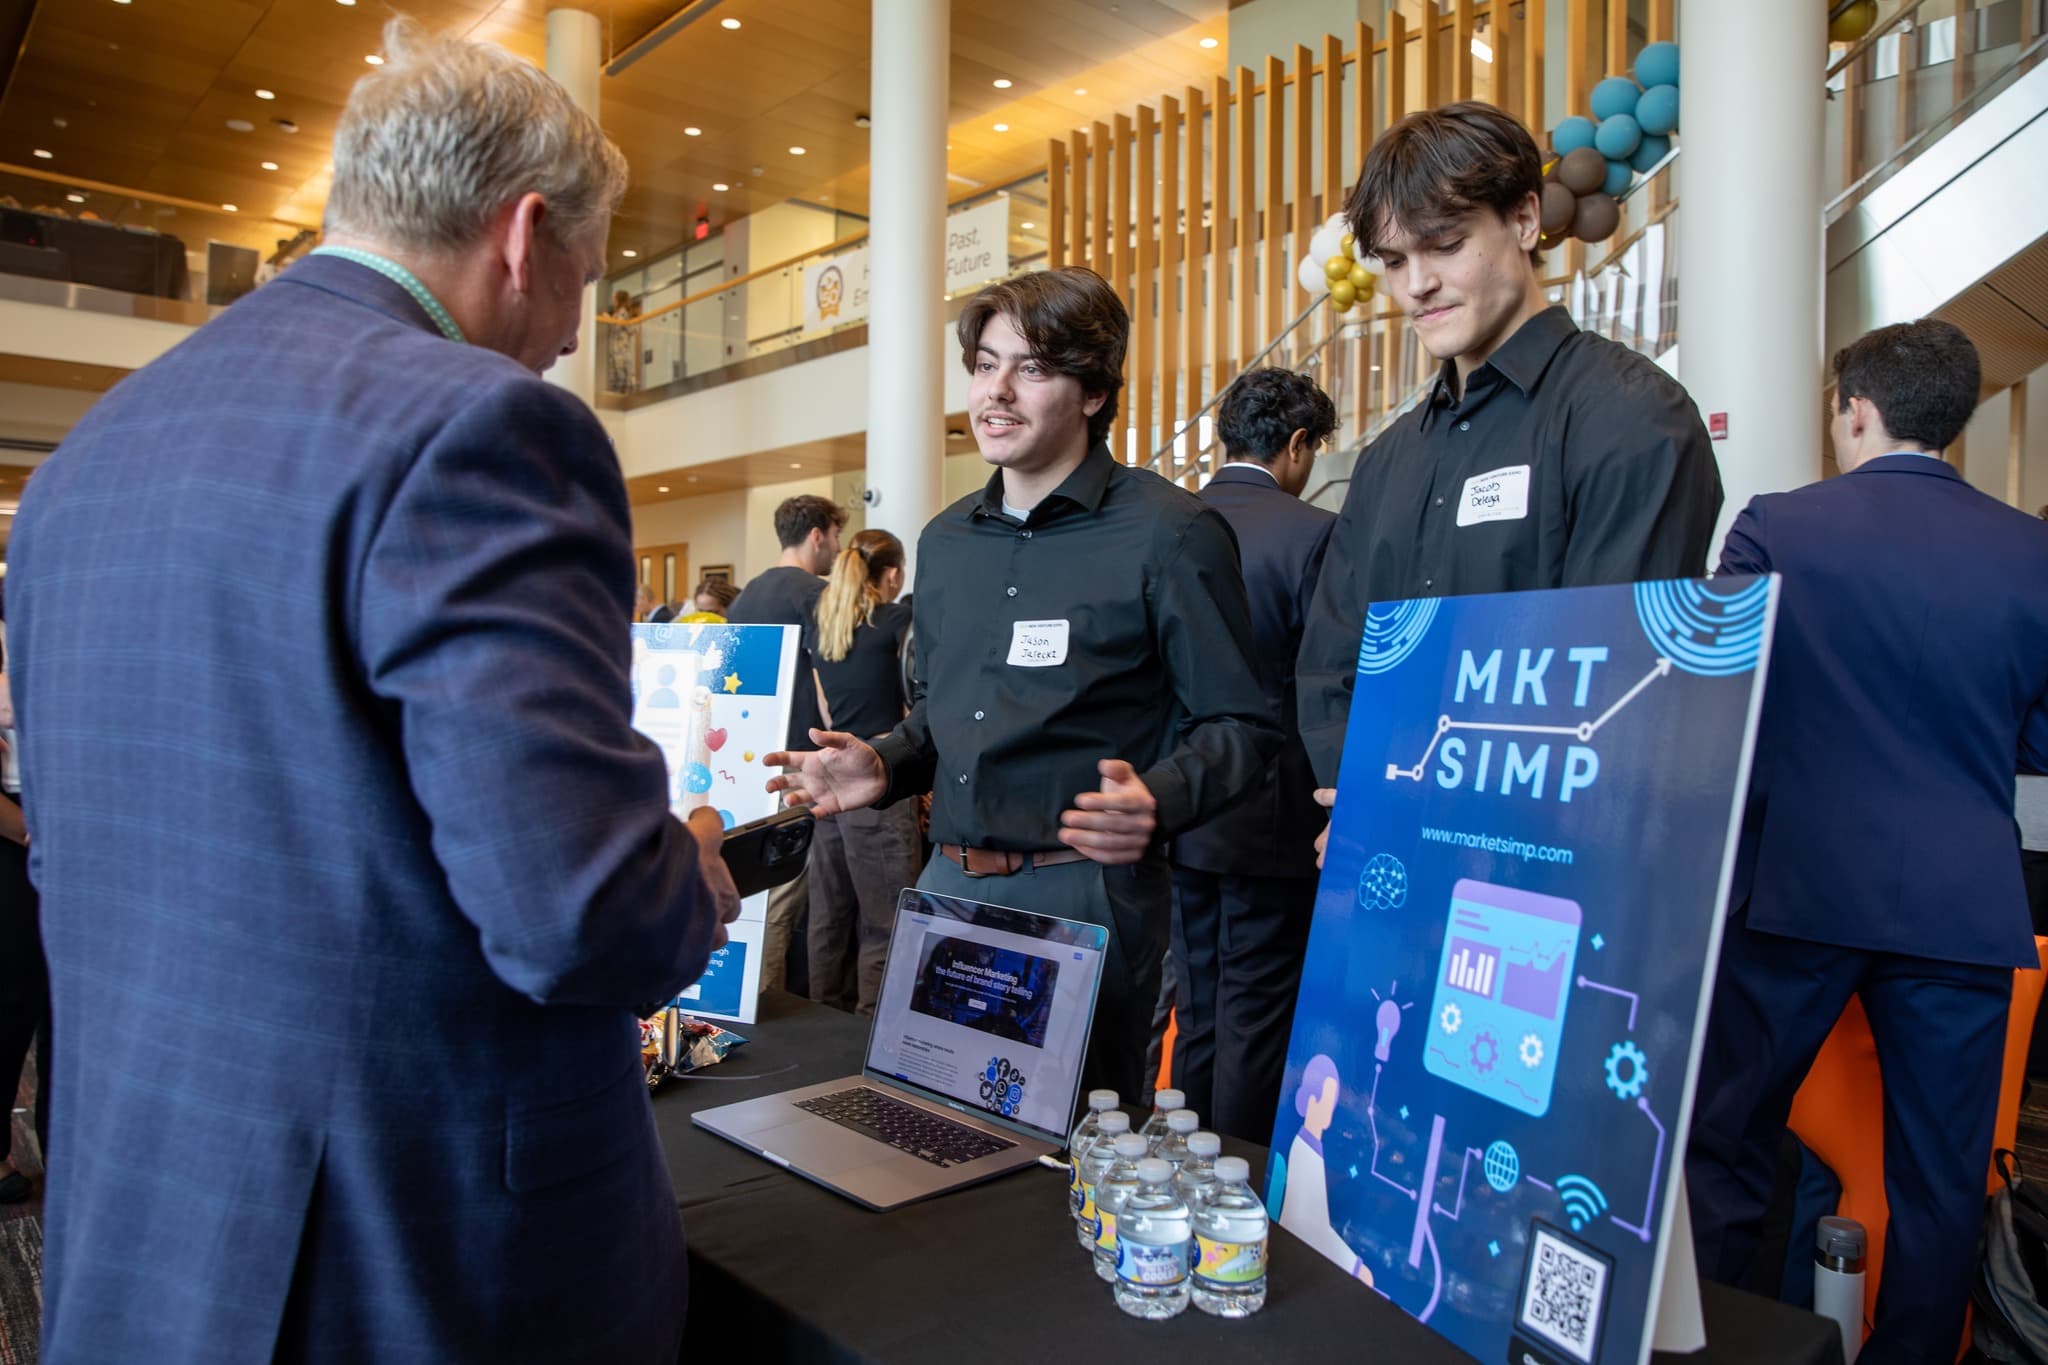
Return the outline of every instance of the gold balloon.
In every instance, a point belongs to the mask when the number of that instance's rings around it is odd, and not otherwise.
[[[1356,258],[1356,243],[1354,234],[1348,232],[1343,234],[1340,240],[1340,247],[1343,254]]]
[[[1875,0],[1861,0],[1832,21],[1829,27],[1828,38],[1831,43],[1853,43],[1865,35],[1875,23],[1879,8]]]
[[[1368,271],[1364,284],[1357,287],[1357,298],[1360,303],[1370,301],[1376,293],[1376,280]]]
[[[1354,304],[1350,301],[1342,302],[1337,302],[1334,290],[1331,295],[1333,310],[1340,314],[1350,311]]]
[[[1347,256],[1340,254],[1329,257],[1324,264],[1327,278],[1334,282],[1348,279],[1354,262]]]
[[[1373,286],[1373,277],[1369,269],[1362,263],[1353,263],[1347,278],[1361,296],[1369,296]]]
[[[1355,302],[1358,296],[1358,291],[1348,278],[1333,281],[1330,287],[1330,297],[1341,311]]]

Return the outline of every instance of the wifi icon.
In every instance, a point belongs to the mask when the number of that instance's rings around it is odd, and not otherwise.
[[[1557,1181],[1556,1188],[1563,1202],[1573,1230],[1578,1231],[1588,1222],[1606,1212],[1608,1203],[1603,1193],[1595,1183],[1582,1175],[1568,1174]]]

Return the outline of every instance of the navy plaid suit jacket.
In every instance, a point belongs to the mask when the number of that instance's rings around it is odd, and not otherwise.
[[[702,972],[715,922],[688,833],[667,814],[662,757],[629,727],[630,540],[624,482],[605,434],[585,405],[499,354],[446,341],[402,288],[358,264],[317,256],[295,266],[109,393],[35,475],[16,521],[8,599],[32,843],[56,1011],[45,1286],[45,1361],[649,1361],[674,1358],[685,1300],[681,1227],[642,1081],[632,1005],[674,993]]]

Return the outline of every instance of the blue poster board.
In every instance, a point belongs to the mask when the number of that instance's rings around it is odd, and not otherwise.
[[[1368,612],[1332,824],[1274,1135],[1267,1187],[1272,1215],[1319,1251],[1481,1361],[1646,1362],[1680,1185],[1681,1160],[1776,606],[1776,578],[1727,578],[1377,604]]]

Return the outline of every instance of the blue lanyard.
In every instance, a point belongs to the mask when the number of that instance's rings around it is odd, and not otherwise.
[[[348,260],[380,273],[401,286],[423,309],[445,337],[459,344],[467,343],[460,328],[446,309],[414,274],[398,263],[376,254],[347,247],[320,246],[311,255],[329,255]]]

